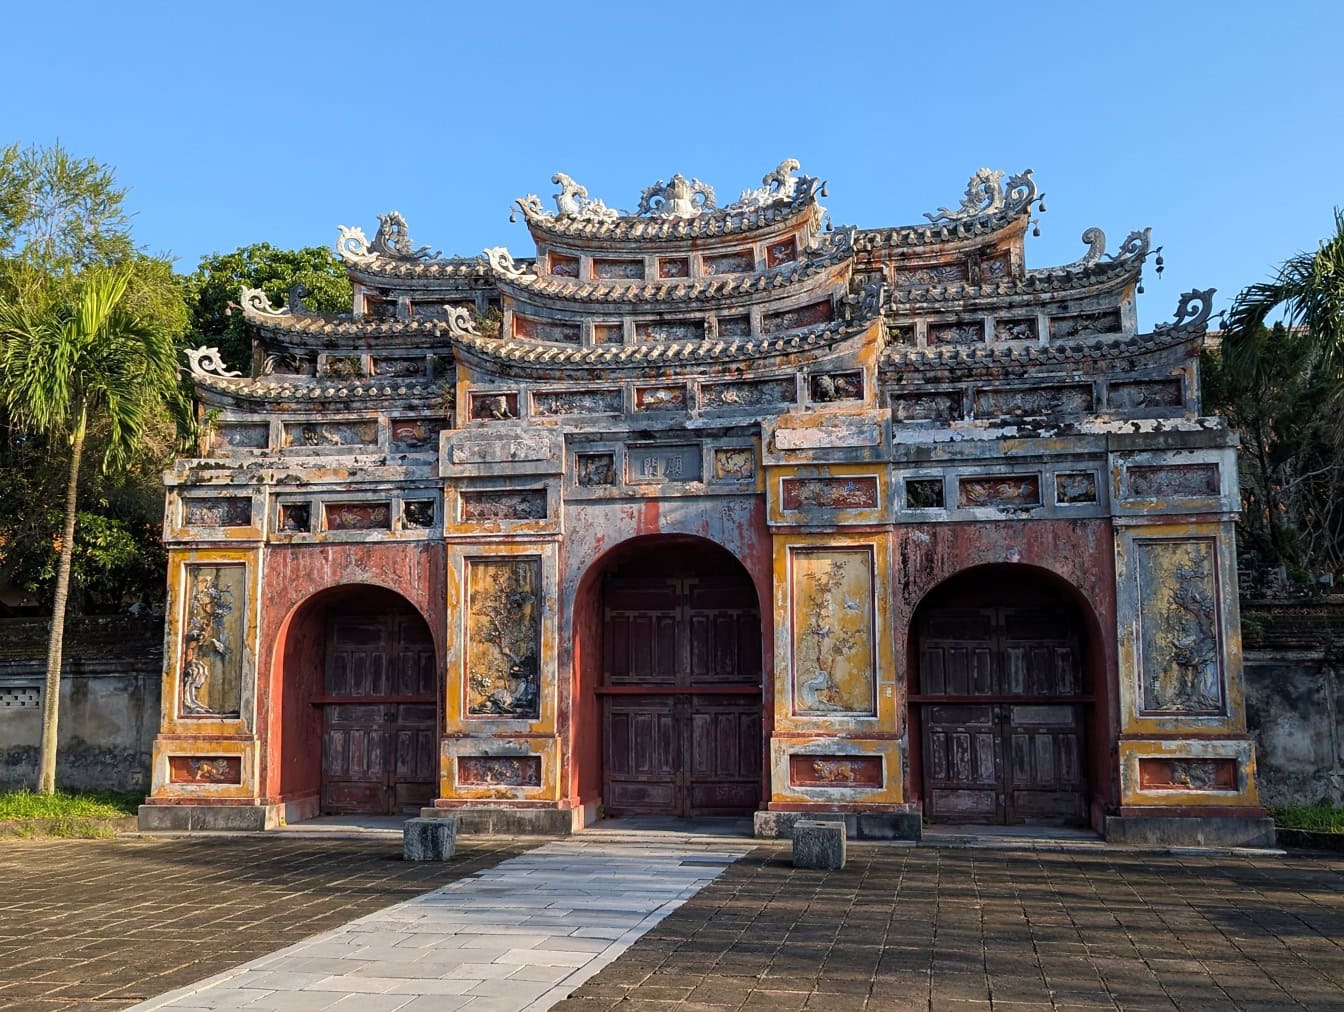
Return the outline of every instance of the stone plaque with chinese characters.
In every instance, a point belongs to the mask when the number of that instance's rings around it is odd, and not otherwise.
[[[635,445],[629,446],[627,456],[627,481],[634,484],[645,483],[693,482],[701,480],[701,450],[699,444],[655,445]]]

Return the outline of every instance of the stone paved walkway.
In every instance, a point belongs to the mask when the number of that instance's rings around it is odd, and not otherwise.
[[[759,846],[640,940],[624,956],[555,1007],[555,1012],[727,1012],[731,1010],[972,1010],[1099,1009],[1344,1010],[1344,861],[1323,858],[1160,856],[1108,849],[1082,852],[897,848],[852,844],[846,869],[826,874],[792,869],[786,845]]]
[[[457,860],[446,864],[403,864],[394,841],[295,840],[273,837],[248,839],[14,842],[0,848],[0,1009],[119,1009],[261,957],[278,962],[232,972],[234,998],[252,1008],[437,1009],[541,1008],[553,1001],[558,1012],[723,1012],[754,1009],[793,1010],[1264,1009],[1344,1010],[1344,860],[1321,857],[1155,855],[1105,848],[1078,851],[905,848],[852,843],[848,868],[832,874],[793,870],[785,844],[645,837],[634,885],[658,872],[640,904],[609,900],[612,871],[624,870],[603,854],[624,841],[590,836],[546,846],[465,838]],[[366,978],[371,994],[314,987],[331,978]],[[312,961],[258,987],[238,988],[294,958]],[[651,928],[652,921],[698,883],[710,883]],[[719,873],[731,849],[751,852]],[[568,865],[569,882],[550,877],[558,864]]]
[[[331,1009],[358,1012],[516,1012],[523,1009],[547,1009],[604,966],[747,851],[748,847],[660,844],[641,845],[570,840],[547,845],[412,900],[366,916],[347,925],[198,984],[136,1006],[137,1012],[161,1009]]]
[[[400,861],[400,840],[314,840],[271,838],[229,838],[7,841],[0,845],[0,1010],[119,1009],[247,961],[480,870],[534,846],[535,842],[468,839],[450,864],[410,864]]]

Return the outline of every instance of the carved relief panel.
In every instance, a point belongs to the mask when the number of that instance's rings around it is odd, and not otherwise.
[[[873,595],[873,554],[866,548],[815,549],[796,549],[792,551],[791,607],[793,712],[800,716],[824,716],[829,714],[876,715]]]
[[[184,586],[185,595],[179,673],[179,714],[183,717],[238,717],[241,709],[245,650],[244,627],[246,608],[246,565],[237,563],[218,565],[190,565],[186,567]]]
[[[1137,599],[1140,604],[1138,637],[1139,701],[1143,713],[1218,714],[1225,708],[1219,625],[1216,544],[1212,538],[1187,540],[1137,540],[1134,545],[1137,580]]]
[[[536,558],[469,559],[467,566],[467,592],[466,709],[469,716],[535,719],[539,716],[541,607],[540,560]]]

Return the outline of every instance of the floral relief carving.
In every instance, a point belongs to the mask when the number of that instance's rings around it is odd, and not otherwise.
[[[835,713],[872,714],[874,707],[874,678],[872,592],[872,556],[867,550],[827,549],[794,552],[792,591],[794,711],[803,715],[819,715]]]
[[[469,562],[468,589],[467,711],[471,716],[498,716],[534,719],[539,715],[540,670],[539,665],[540,630],[539,563],[536,559],[479,559]]]

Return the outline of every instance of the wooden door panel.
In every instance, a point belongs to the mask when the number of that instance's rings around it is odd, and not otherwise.
[[[424,701],[435,697],[437,682],[434,647],[430,631],[418,615],[397,611],[381,614],[334,614],[328,618],[325,694],[343,701],[324,704],[322,810],[331,813],[380,813],[413,811],[432,801],[438,790],[437,704]],[[357,703],[359,697],[369,697],[379,702]]]
[[[678,775],[681,763],[681,731],[674,710],[674,696],[629,696],[604,697],[604,803],[610,815],[676,814],[683,808]]]
[[[687,691],[700,686],[760,685],[760,624],[753,587],[699,577],[610,579],[605,589],[604,685],[648,691],[603,695],[604,803],[609,814],[740,814],[754,809],[759,802],[762,758],[760,690],[739,696],[693,694]]]
[[[999,804],[1001,760],[993,705],[948,705],[929,706],[925,716],[925,777],[926,799],[932,817],[942,821],[979,821],[996,818]]]

